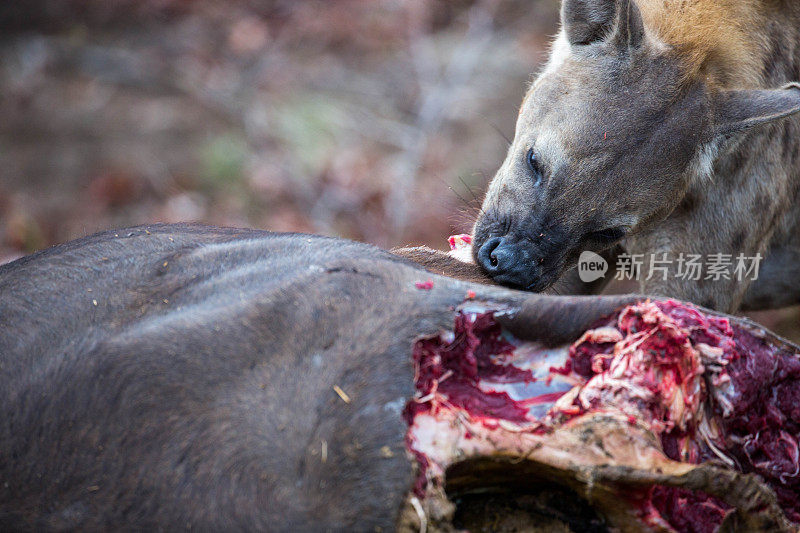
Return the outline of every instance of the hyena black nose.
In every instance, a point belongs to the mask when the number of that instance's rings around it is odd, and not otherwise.
[[[486,241],[479,250],[477,258],[480,264],[490,275],[495,276],[512,270],[517,264],[518,260],[516,247],[510,245],[504,238],[495,237]]]

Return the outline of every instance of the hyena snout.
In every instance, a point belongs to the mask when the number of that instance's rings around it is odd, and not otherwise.
[[[477,263],[498,283],[524,289],[537,290],[542,282],[542,272],[536,259],[537,253],[533,248],[520,241],[514,241],[507,237],[492,237],[480,246],[476,255]]]

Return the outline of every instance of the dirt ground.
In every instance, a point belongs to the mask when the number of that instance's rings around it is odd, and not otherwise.
[[[541,65],[559,18],[557,0],[30,0],[0,4],[0,262],[101,229],[142,223],[188,221],[338,235],[387,247],[412,243],[444,248],[447,235],[468,231],[486,184],[502,160],[529,77]],[[800,310],[757,314],[757,320],[784,335],[800,341]]]

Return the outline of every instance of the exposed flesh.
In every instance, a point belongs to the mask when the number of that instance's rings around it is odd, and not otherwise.
[[[598,324],[570,346],[552,350],[516,339],[503,330],[490,309],[473,304],[457,313],[452,331],[416,342],[413,352],[417,395],[404,410],[409,427],[408,444],[420,467],[414,496],[423,502],[443,496],[449,467],[477,457],[509,462],[508,470],[533,471],[510,463],[536,465],[541,474],[572,488],[598,508],[612,526],[623,530],[714,531],[726,520],[761,520],[783,530],[793,528],[785,518],[800,523],[800,478],[798,450],[800,430],[800,355],[769,342],[723,318],[705,314],[685,304],[670,301],[639,303]],[[437,505],[427,505],[428,512],[435,516]]]

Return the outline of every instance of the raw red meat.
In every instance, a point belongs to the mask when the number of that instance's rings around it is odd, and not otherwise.
[[[417,289],[424,290],[431,290],[433,287],[433,281],[430,279],[426,280],[428,281],[422,282],[415,282],[415,286]]]
[[[787,348],[770,343],[723,317],[706,314],[686,304],[671,301],[647,302],[627,307],[589,331],[554,360],[554,352],[510,337],[495,320],[492,312],[461,312],[456,315],[453,332],[416,342],[413,350],[418,396],[406,406],[405,417],[410,426],[408,445],[420,460],[421,472],[416,495],[424,497],[427,480],[435,477],[428,469],[445,462],[454,448],[482,453],[479,442],[485,432],[491,444],[523,452],[537,435],[552,434],[599,413],[608,413],[640,426],[660,438],[660,452],[669,459],[691,465],[714,461],[737,471],[757,474],[776,492],[779,505],[790,520],[800,524],[800,356]],[[671,527],[678,531],[714,532],[732,507],[712,495],[680,488],[655,485],[644,496],[631,497],[643,522]],[[463,435],[447,437],[443,434],[460,424]]]

